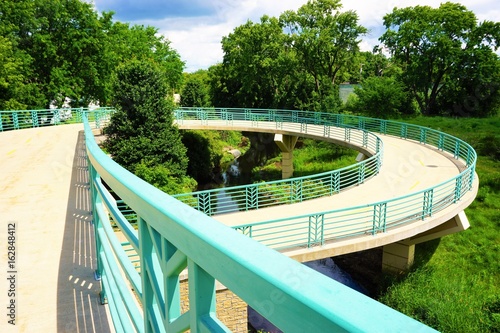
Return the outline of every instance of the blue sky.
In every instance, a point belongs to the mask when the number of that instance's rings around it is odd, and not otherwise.
[[[231,33],[235,28],[249,20],[256,22],[265,14],[276,17],[286,10],[296,10],[308,0],[134,0],[87,0],[93,3],[98,11],[114,11],[116,20],[137,24],[150,25],[155,27],[171,41],[171,45],[186,63],[186,71],[190,72],[200,69],[205,69],[214,64],[222,61],[221,38]],[[429,0],[380,0],[376,1],[360,0],[342,0],[343,6],[342,11],[354,10],[358,13],[360,24],[370,29],[370,33],[365,36],[360,45],[363,50],[371,50],[373,46],[378,44],[378,37],[383,33],[382,18],[394,8],[421,5],[436,7],[443,1]],[[500,21],[500,0],[455,0],[474,12],[480,21],[486,20]]]

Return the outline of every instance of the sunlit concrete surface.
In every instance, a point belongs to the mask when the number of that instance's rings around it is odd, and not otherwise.
[[[107,310],[99,301],[99,282],[94,279],[96,260],[93,227],[91,223],[88,183],[82,124],[75,124],[13,131],[0,133],[0,243],[2,247],[0,254],[0,265],[2,272],[2,280],[0,292],[0,303],[3,309],[9,300],[4,277],[7,271],[7,251],[4,245],[7,239],[7,225],[15,222],[16,228],[15,252],[16,290],[16,315],[15,326],[9,324],[3,310],[0,323],[0,332],[110,332]]]

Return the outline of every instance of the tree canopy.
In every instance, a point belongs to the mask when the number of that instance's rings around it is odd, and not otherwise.
[[[72,106],[87,105],[90,101],[99,102],[103,105],[109,104],[111,93],[111,77],[119,64],[130,59],[154,60],[162,69],[169,85],[173,89],[180,85],[184,65],[176,51],[171,48],[168,40],[161,36],[157,36],[157,29],[152,27],[136,26],[113,21],[113,13],[97,13],[90,3],[80,0],[19,0],[17,1],[0,1],[0,58],[3,62],[0,66],[0,109],[47,108],[53,100],[60,106],[65,97],[72,99]]]
[[[341,12],[340,0],[310,0],[297,11],[287,11],[278,18],[263,16],[259,23],[248,22],[238,27],[221,41],[224,54],[223,63],[211,71],[212,91],[216,105],[226,106],[225,102],[233,105],[267,108],[298,108],[331,111],[339,106],[338,85],[344,78],[348,68],[358,51],[359,38],[368,30],[358,24],[358,15],[351,11]]]
[[[419,6],[395,9],[384,17],[384,24],[387,30],[380,39],[390,51],[393,58],[402,68],[401,79],[417,102],[423,114],[433,115],[445,110],[452,114],[483,116],[494,111],[498,107],[500,86],[498,82],[500,65],[498,56],[493,52],[498,49],[500,40],[500,23],[486,21],[478,24],[475,14],[460,4],[447,2],[442,4],[437,8],[426,6]]]

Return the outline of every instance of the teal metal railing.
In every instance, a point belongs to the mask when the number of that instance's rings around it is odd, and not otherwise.
[[[295,130],[295,135],[299,134],[321,140],[330,140],[360,150],[371,157],[344,168],[308,176],[289,179],[187,193],[172,195],[177,199],[208,215],[221,214],[239,211],[246,211],[284,204],[292,204],[324,196],[331,196],[347,188],[361,184],[379,172],[382,163],[383,151],[383,143],[381,139],[364,129],[357,129],[343,123],[343,118],[336,115],[335,119],[330,119],[332,115],[299,111],[277,110],[233,109],[195,109],[183,108],[175,111],[176,122],[183,127],[188,127],[194,122],[206,126],[222,126],[227,130],[243,127],[278,132]]]
[[[82,123],[84,114],[86,114],[89,121],[93,122],[98,129],[109,121],[113,109],[111,108],[103,107],[94,109],[82,108],[51,109],[35,110],[0,111],[0,132],[30,128],[41,127],[74,123]]]
[[[389,135],[431,146],[457,160],[461,160],[464,166],[460,174],[432,187],[408,195],[366,205],[304,215],[238,225],[233,228],[272,248],[281,250],[296,247],[310,247],[320,245],[332,240],[368,234],[374,235],[399,225],[423,220],[457,203],[473,186],[477,156],[473,148],[464,141],[442,132],[421,126],[386,120],[346,115],[290,110],[230,109],[180,109],[175,112],[177,121],[183,127],[202,125],[208,127],[232,129],[245,126],[257,129],[270,129],[274,131],[285,127],[299,129],[303,136],[311,133],[314,128],[317,139],[325,139],[340,129],[344,131],[343,140],[358,148],[369,147],[376,153],[369,159],[346,168],[308,177],[295,178],[289,180],[176,195],[179,199],[208,214],[224,213],[236,210],[256,209],[272,205],[294,203],[305,199],[334,194],[345,187],[354,186],[363,182],[365,177],[377,174],[382,163],[382,142],[373,132]],[[220,191],[225,191],[226,195],[222,199],[217,199]],[[343,183],[338,179],[348,179]],[[342,138],[335,142],[342,143]]]
[[[228,332],[227,328],[217,317],[215,309],[215,281],[221,283],[283,331],[290,332],[331,332],[428,331],[434,331],[426,326],[286,257],[271,249],[219,223],[208,216],[164,193],[125,170],[102,152],[96,144],[89,123],[84,122],[97,252],[97,275],[101,278],[102,300],[108,302],[115,329],[119,332],[181,332],[189,329],[193,332]],[[187,269],[189,285],[189,311],[181,313],[180,274]],[[118,227],[140,259],[140,274],[129,258],[129,251],[118,241],[113,225]],[[122,213],[121,209],[134,212],[138,228],[134,228]]]
[[[58,115],[52,110],[0,111],[1,120],[7,120],[1,131],[74,122],[83,119],[90,180],[90,189],[97,254],[96,276],[101,280],[101,299],[108,302],[116,332],[179,332],[189,329],[193,332],[227,332],[227,328],[217,319],[215,309],[215,280],[219,281],[281,329],[288,332],[319,331],[375,332],[388,330],[425,332],[434,330],[298,263],[231,229],[171,197],[131,174],[114,162],[100,150],[93,138],[90,121],[98,128],[108,119],[112,110],[92,110],[80,109],[80,119],[67,119],[40,124],[33,119],[39,115]],[[181,314],[180,305],[179,275],[187,268],[189,280],[189,310]],[[140,259],[140,274],[130,259],[130,246]],[[122,210],[126,213],[134,212],[138,230],[122,215]],[[118,228],[128,241],[119,241],[114,227]]]

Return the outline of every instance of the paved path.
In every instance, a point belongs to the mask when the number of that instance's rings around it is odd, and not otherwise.
[[[0,301],[2,312],[0,323],[0,332],[110,332],[106,306],[101,306],[99,300],[99,283],[94,280],[95,254],[89,202],[85,152],[83,142],[83,125],[77,124],[53,127],[29,129],[0,133],[0,242],[2,246],[0,254],[1,287],[0,292]],[[5,307],[11,299],[7,294],[6,275],[8,270],[6,245],[8,224],[15,224],[16,242],[15,274],[16,278],[16,326],[8,325]]]
[[[91,221],[87,174],[82,125],[77,124],[0,133],[0,242],[2,246],[0,254],[0,266],[3,276],[8,276],[6,241],[9,224],[15,224],[15,238],[16,255],[14,268],[16,281],[16,298],[7,298],[8,287],[6,278],[2,277],[0,285],[0,304],[4,310],[10,299],[14,299],[16,307],[16,327],[9,325],[5,315],[1,315],[0,332],[110,332],[107,307],[99,304],[99,283],[95,281],[93,275],[96,259]],[[296,204],[252,211],[248,213],[237,213],[217,216],[216,219],[229,225],[278,218],[311,212],[328,210],[388,199],[429,187],[448,179],[459,173],[460,165],[449,156],[434,149],[420,144],[387,136],[382,136],[385,145],[384,161],[380,175],[368,180],[361,186],[344,191],[337,195]]]
[[[417,192],[437,185],[452,178],[465,169],[465,161],[455,159],[448,153],[439,151],[437,148],[411,140],[407,140],[392,136],[377,134],[382,140],[384,145],[383,162],[379,174],[359,186],[353,187],[333,196],[319,198],[290,205],[275,206],[256,210],[238,212],[213,216],[217,220],[229,226],[235,226],[305,215],[351,207],[365,206],[350,212],[368,215],[373,214],[373,208],[367,205]],[[382,246],[410,238],[428,231],[452,219],[469,205],[477,194],[478,181],[476,176],[472,189],[459,202],[444,209],[423,220],[403,224],[374,236],[370,233],[353,237],[338,237],[348,235],[350,226],[344,222],[335,222],[336,237],[335,241],[327,241],[324,245],[305,248],[301,246],[295,247],[299,226],[293,218],[294,228],[289,227],[291,222],[287,221],[251,227],[253,236],[260,233],[262,237],[261,241],[268,240],[268,246],[280,248],[284,243],[288,247],[283,253],[300,261],[308,261]],[[183,120],[178,122],[180,128],[206,130],[210,129],[269,132],[311,137],[320,140],[326,138],[323,125],[307,125],[307,135],[299,124],[283,122],[278,130],[275,122],[226,121],[214,120],[202,122],[198,120]],[[329,135],[336,137],[335,143],[353,146],[344,142],[344,130],[332,129]],[[468,228],[468,221],[461,221],[454,232]],[[274,231],[273,236],[269,236],[271,226]],[[371,227],[372,222],[365,226],[368,231]],[[351,134],[356,135],[357,130],[352,130]]]

